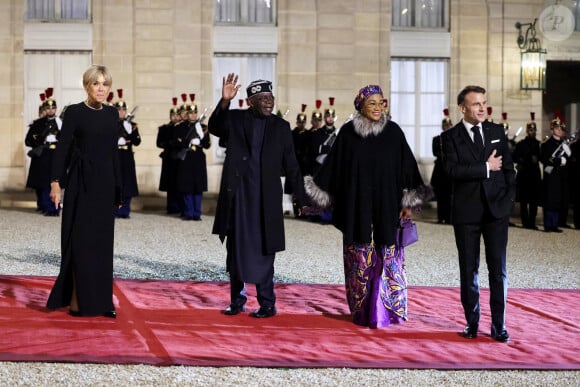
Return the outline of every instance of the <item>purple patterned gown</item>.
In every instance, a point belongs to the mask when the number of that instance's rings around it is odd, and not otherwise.
[[[404,249],[398,247],[376,246],[372,243],[361,243],[344,244],[343,250],[345,274],[345,282],[347,299],[354,323],[372,328],[378,328],[400,323],[407,320],[407,282],[404,261]]]

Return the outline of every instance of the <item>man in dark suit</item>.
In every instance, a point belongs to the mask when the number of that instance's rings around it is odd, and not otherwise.
[[[505,326],[505,313],[507,294],[506,250],[508,237],[508,222],[515,195],[515,172],[508,146],[508,142],[502,126],[486,121],[486,104],[485,89],[478,86],[467,86],[458,94],[457,102],[464,117],[456,126],[441,134],[445,169],[453,183],[453,192],[451,220],[453,225],[459,258],[461,291],[461,300],[467,323],[461,336],[472,339],[477,337],[480,315],[478,270],[480,259],[480,242],[482,235],[485,245],[485,253],[489,276],[491,318],[492,316],[491,337],[500,342],[509,342],[509,335]]]
[[[245,282],[255,284],[260,308],[252,313],[251,317],[264,318],[276,315],[274,287],[274,254],[285,249],[284,224],[283,220],[281,170],[284,174],[291,185],[300,209],[305,202],[303,181],[295,154],[291,132],[288,122],[272,113],[274,105],[271,82],[263,80],[254,81],[246,88],[250,108],[245,110],[229,110],[230,101],[234,98],[241,86],[237,84],[238,76],[231,73],[223,78],[222,97],[209,120],[209,131],[227,144],[227,151],[224,163],[213,232],[219,235],[222,242],[226,239],[227,256],[226,263],[230,278],[230,305],[223,311],[227,315],[235,315],[246,310]]]

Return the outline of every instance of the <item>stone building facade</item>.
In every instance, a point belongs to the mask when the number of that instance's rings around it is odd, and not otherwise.
[[[531,111],[536,112],[536,119],[544,129],[551,116],[543,108],[545,95],[540,91],[521,91],[519,85],[520,51],[516,44],[515,22],[531,22],[549,3],[542,0],[447,0],[449,29],[442,31],[392,30],[392,9],[390,0],[275,0],[276,24],[268,26],[225,26],[214,23],[214,0],[91,0],[91,23],[32,23],[26,21],[26,0],[0,1],[0,127],[4,150],[0,154],[0,191],[24,189],[28,164],[24,137],[38,98],[32,86],[43,75],[30,76],[39,69],[29,58],[34,55],[53,52],[85,54],[85,61],[107,65],[113,75],[113,89],[121,87],[129,107],[138,106],[137,120],[143,141],[135,153],[141,193],[157,194],[160,169],[159,149],[154,145],[158,126],[167,122],[171,99],[183,92],[196,94],[196,102],[200,108],[211,107],[217,103],[220,74],[216,74],[215,57],[224,53],[234,56],[251,52],[275,56],[275,91],[278,108],[290,111],[288,119],[292,125],[301,103],[308,103],[312,109],[315,100],[333,96],[337,113],[343,120],[353,112],[352,103],[356,90],[369,83],[379,83],[390,98],[392,58],[438,56],[448,62],[447,102],[454,122],[460,119],[454,98],[459,90],[467,84],[478,84],[488,88],[488,100],[497,112],[508,111],[513,126],[525,125]],[[548,60],[580,62],[580,33],[576,32],[563,42],[541,41],[548,52]],[[213,151],[208,153],[209,191],[217,193],[222,166]],[[432,158],[418,156],[426,181],[430,175]],[[61,84],[63,93],[54,95],[61,106],[69,102],[64,97],[66,87]],[[432,117],[436,126],[440,124],[442,115]]]

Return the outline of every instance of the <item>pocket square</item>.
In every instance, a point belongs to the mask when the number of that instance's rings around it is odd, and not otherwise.
[[[494,143],[496,143],[500,141],[499,139],[498,139],[494,139],[496,140],[491,140],[492,145]]]

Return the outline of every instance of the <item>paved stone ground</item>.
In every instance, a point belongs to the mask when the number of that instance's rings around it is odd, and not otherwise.
[[[393,369],[281,369],[238,367],[165,367],[82,364],[22,363],[0,362],[0,385],[28,385],[33,386],[74,385],[124,386],[129,385],[218,385],[281,386],[298,385],[343,386],[362,385],[381,386],[391,384],[403,386],[459,385],[480,386],[579,386],[580,376],[577,371],[459,371]],[[225,250],[216,236],[210,234],[213,218],[210,214],[205,214],[202,222],[187,222],[165,215],[158,206],[150,205],[142,211],[135,211],[130,219],[116,221],[115,276],[125,278],[164,278],[176,280],[227,280],[224,266]],[[34,211],[30,198],[12,194],[0,194],[0,263],[4,274],[56,275],[59,267],[60,253],[60,218],[44,217]],[[568,229],[560,235],[511,227],[508,251],[508,268],[510,288],[578,288],[580,261],[580,231]],[[276,282],[343,283],[343,275],[340,233],[331,226],[295,220],[289,217],[286,221],[287,250],[276,257]],[[435,224],[434,210],[426,209],[417,218],[420,241],[406,250],[409,285],[444,286],[459,286],[455,245],[451,226]],[[481,285],[487,287],[487,273],[484,264],[480,271]],[[518,337],[517,327],[510,326],[508,317],[508,328],[513,337]],[[160,203],[154,197],[150,203]]]

